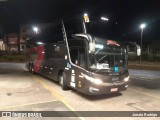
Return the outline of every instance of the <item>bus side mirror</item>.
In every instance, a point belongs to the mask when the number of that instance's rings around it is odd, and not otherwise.
[[[89,44],[89,52],[94,54],[96,50],[96,47],[95,38],[90,36],[90,34],[88,38]]]
[[[89,42],[89,49],[90,53],[95,53],[95,42]]]

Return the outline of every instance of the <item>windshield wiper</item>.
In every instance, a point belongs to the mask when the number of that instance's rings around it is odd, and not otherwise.
[[[103,70],[103,69],[99,69],[96,71],[95,72],[101,71],[99,70]],[[107,70],[107,73],[111,68],[108,69],[104,69],[106,70]]]
[[[105,55],[99,59],[98,62],[107,56],[108,55]]]
[[[103,50],[101,48],[97,50],[95,54],[95,55],[101,50]]]
[[[99,70],[95,71],[96,72],[100,71],[101,70],[103,69],[97,69]]]

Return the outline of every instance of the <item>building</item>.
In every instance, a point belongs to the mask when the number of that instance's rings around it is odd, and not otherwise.
[[[42,23],[40,24],[33,25],[31,24],[26,24],[20,25],[20,48],[22,49],[26,49],[26,43],[29,38],[38,34],[42,32],[40,31],[42,31],[52,23]]]
[[[30,24],[28,24],[20,25],[20,30],[19,34],[17,33],[10,33],[5,36],[4,41],[2,40],[0,40],[0,50],[18,51],[25,51],[26,49],[26,44],[28,39],[33,36],[37,34],[38,34],[49,25],[51,24],[49,23],[50,24],[46,23],[48,24],[44,23],[46,24],[39,24],[35,26],[34,26]]]
[[[19,49],[19,38],[17,37],[19,37],[17,33],[10,33],[6,35],[5,38],[6,50],[13,51],[18,51]]]
[[[6,46],[3,40],[4,39],[0,39],[0,50],[6,50]]]

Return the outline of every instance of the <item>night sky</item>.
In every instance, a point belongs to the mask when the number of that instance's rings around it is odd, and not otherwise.
[[[117,35],[121,39],[129,40],[134,41],[140,41],[140,36],[141,30],[138,26],[144,21],[147,25],[144,30],[144,34],[143,36],[144,42],[155,40],[160,40],[160,0],[8,0],[8,2],[0,2],[0,32],[1,36],[4,34],[11,32],[18,32],[20,24],[24,24],[29,23],[34,24],[44,22],[49,22],[55,19],[70,15],[72,16],[86,12],[93,15],[100,15],[107,16],[110,20],[107,24],[112,24],[114,31],[116,37]]]

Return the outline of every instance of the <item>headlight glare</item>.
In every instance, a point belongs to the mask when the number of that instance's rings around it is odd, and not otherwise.
[[[101,84],[103,82],[99,79],[96,79],[88,76],[86,75],[85,74],[85,78],[91,82],[95,84]]]
[[[124,78],[125,83],[126,82],[129,81],[129,75],[128,77]]]

